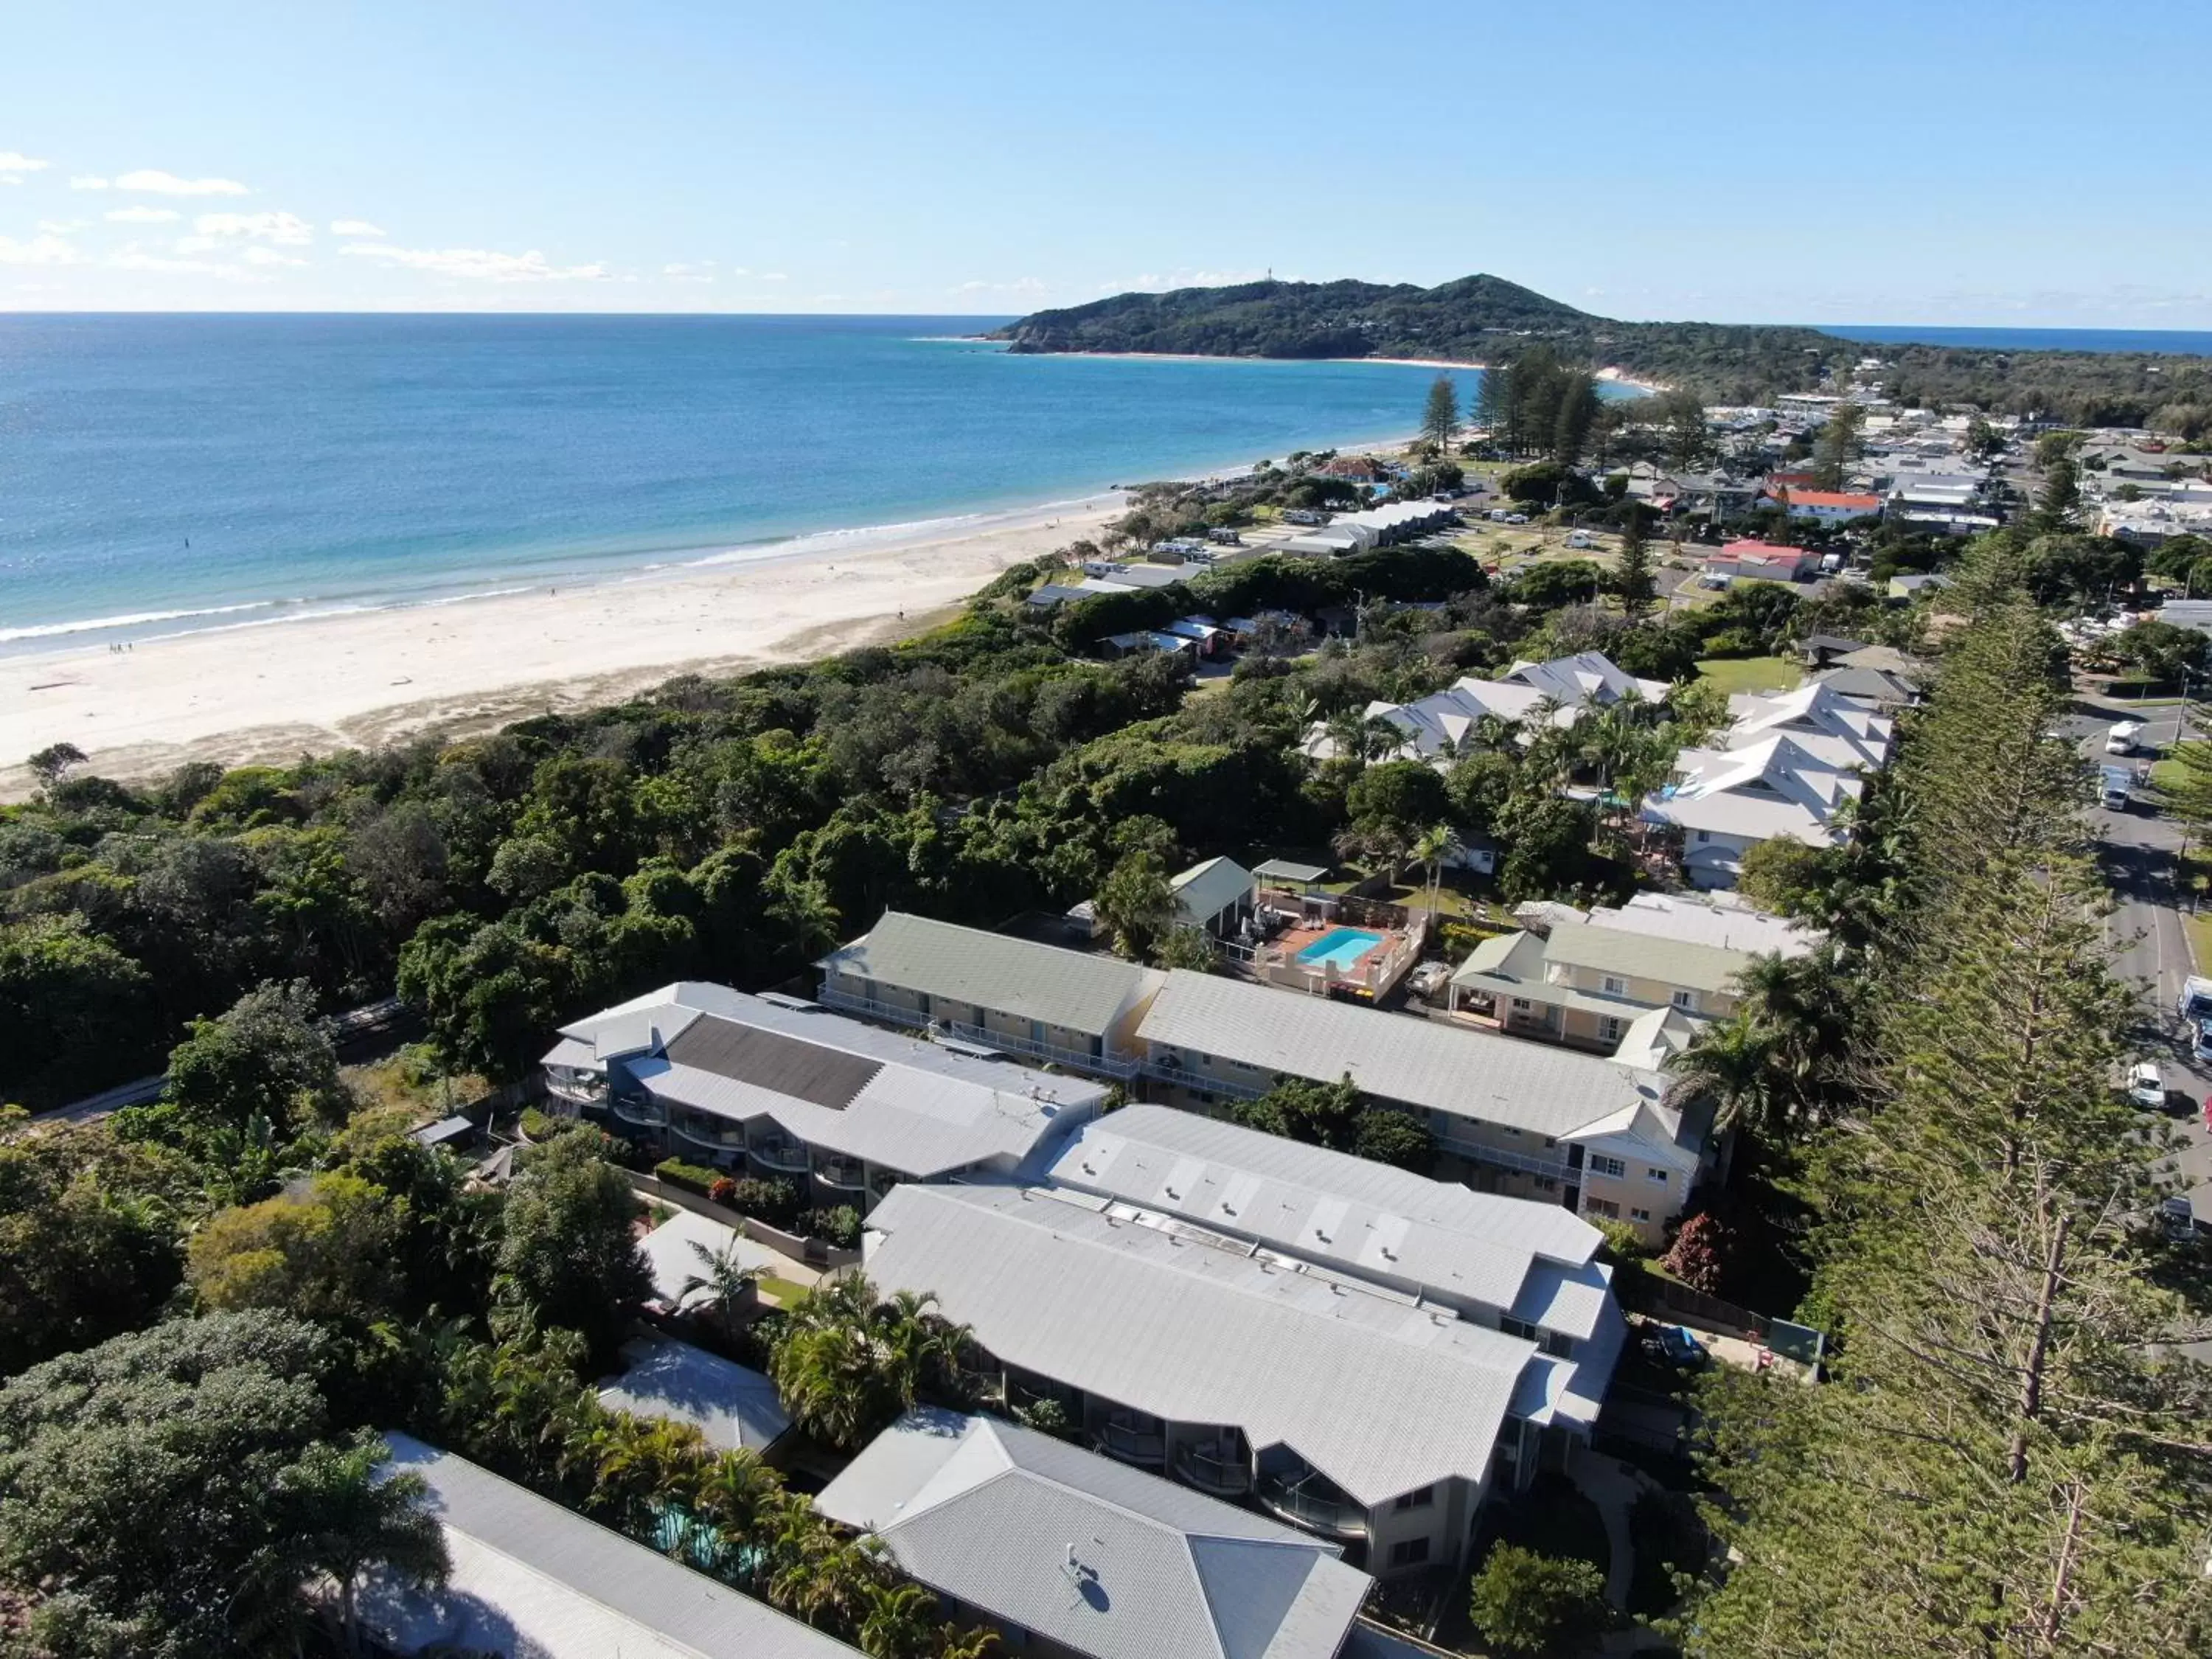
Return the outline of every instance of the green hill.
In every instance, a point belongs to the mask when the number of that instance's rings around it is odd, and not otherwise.
[[[1880,356],[1888,393],[1901,402],[1964,404],[2083,424],[2155,424],[2193,435],[2212,428],[2212,359],[2141,354],[2015,352],[1930,345],[1866,345],[1808,327],[1683,322],[1630,323],[1594,315],[1493,276],[1475,275],[1428,289],[1346,280],[1321,283],[1267,281],[1230,287],[1120,295],[1081,306],[1036,313],[994,332],[1018,353],[1126,352],[1291,358],[1409,357],[1495,363],[1541,341],[1571,361],[1689,390],[1714,403],[1751,402],[1844,379],[1862,357]]]

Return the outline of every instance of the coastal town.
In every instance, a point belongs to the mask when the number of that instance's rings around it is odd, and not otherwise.
[[[376,1654],[1252,1654],[1282,1659],[1674,1650],[1731,1570],[1731,1505],[1784,1465],[1730,1450],[1741,1425],[1840,1410],[1872,1283],[1826,1275],[1816,1226],[1842,1141],[1877,1114],[1905,1153],[1964,1133],[1905,1081],[1867,1085],[1896,1028],[1890,957],[1935,916],[1980,954],[1915,946],[1949,1098],[2051,1064],[2009,1045],[2007,1010],[2069,987],[2069,1132],[2126,1142],[2124,1309],[2182,1414],[2205,1346],[2161,1287],[2195,1283],[2212,1147],[2212,981],[2196,977],[2212,746],[2193,726],[2212,610],[2212,462],[2185,437],[1894,401],[1874,354],[1819,390],[1723,407],[1661,387],[1605,401],[1544,361],[1436,380],[1412,444],[1297,453],[1235,473],[1146,485],[896,646],[720,682],[694,673],[626,702],[291,766],[189,764],[156,783],[111,781],[66,742],[30,757],[36,794],[0,816],[1,1000],[20,1064],[1,1150],[17,1200],[7,1369],[43,1377],[233,1376],[254,1401],[305,1389],[347,1421],[366,1538],[285,1559],[305,1618]],[[2118,921],[2023,945],[2006,919],[2052,883],[2094,915],[2104,868],[2125,872]],[[276,1460],[322,1442],[254,1405],[234,1428]],[[29,1503],[73,1514],[64,1464],[0,1466]],[[2006,1273],[2020,1247],[1982,1224],[1951,1272]],[[181,1502],[209,1467],[179,1452],[146,1499]],[[2049,850],[2027,866],[1982,854],[2010,836]]]

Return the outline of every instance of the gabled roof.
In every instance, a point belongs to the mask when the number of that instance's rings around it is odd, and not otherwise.
[[[1280,1073],[1330,1084],[1348,1073],[1363,1091],[1382,1099],[1554,1137],[1664,1091],[1659,1081],[1597,1057],[1550,1045],[1449,1028],[1442,1023],[1217,976],[1174,969],[1139,1027],[1139,1036],[1156,1049],[1185,1048],[1255,1067],[1262,1081]]]
[[[635,1337],[622,1346],[625,1370],[603,1382],[598,1396],[603,1406],[630,1414],[689,1424],[701,1430],[710,1449],[765,1450],[791,1427],[771,1378],[695,1346],[660,1335]]]
[[[1877,769],[1888,759],[1894,727],[1891,718],[1848,697],[1822,680],[1814,678],[1787,692],[1771,695],[1740,694],[1729,699],[1733,724],[1718,745],[1729,749],[1747,748],[1771,735],[1784,734],[1823,763],[1839,769],[1856,765]]]
[[[1089,1034],[1103,1035],[1123,1012],[1148,994],[1158,979],[1158,972],[1108,957],[1075,951],[888,910],[870,932],[819,961],[817,968],[912,991],[919,991]]]
[[[1048,1168],[1053,1182],[1174,1215],[1382,1283],[1419,1290],[1445,1301],[1511,1313],[1525,1292],[1562,1304],[1553,1328],[1580,1338],[1595,1332],[1609,1292],[1605,1273],[1593,1262],[1601,1234],[1560,1205],[1485,1194],[1355,1157],[1159,1105],[1134,1105],[1087,1125]],[[1580,1291],[1563,1294],[1554,1281],[1573,1279]]]
[[[555,1055],[570,1054],[566,1041],[592,1042],[603,1060],[613,1030],[632,1078],[657,1099],[737,1121],[766,1118],[810,1145],[915,1176],[939,1174],[996,1159],[1019,1160],[1051,1135],[1065,1113],[1086,1114],[1104,1095],[1103,1085],[970,1055],[854,1020],[818,1006],[751,997],[716,986],[675,985],[643,1009],[632,1005],[570,1026]],[[634,1042],[648,1027],[657,1043],[641,1053]]]
[[[519,1659],[852,1659],[857,1650],[464,1459],[398,1432],[384,1433],[393,1454],[386,1469],[420,1475],[429,1487],[431,1510],[443,1528],[453,1571],[447,1586],[428,1592],[401,1587],[372,1571],[359,1596],[361,1622],[385,1645],[400,1653],[467,1651]]]
[[[1195,925],[1209,920],[1255,890],[1254,874],[1227,857],[1216,857],[1187,869],[1172,878],[1170,885],[1176,896],[1180,917],[1187,924]]]
[[[1646,819],[1758,840],[1787,836],[1816,845],[1832,845],[1838,836],[1830,822],[1844,800],[1857,797],[1863,787],[1858,778],[1824,763],[1790,738],[1777,735],[1745,750],[1685,750],[1676,758],[1681,783],[1646,800],[1644,810]]]
[[[1663,682],[1638,679],[1616,665],[1601,653],[1588,652],[1540,663],[1518,661],[1500,678],[1504,683],[1527,686],[1567,706],[1607,705],[1618,702],[1632,691],[1649,702],[1663,699],[1670,688]]]
[[[1334,1659],[1373,1581],[1314,1537],[1036,1432],[988,1418],[921,1407],[885,1430],[813,1501],[825,1516],[879,1537],[902,1572],[951,1598],[1091,1659]]]
[[[970,1327],[976,1340],[999,1360],[1171,1421],[1239,1426],[1256,1450],[1286,1444],[1364,1507],[1447,1478],[1480,1480],[1535,1349],[1534,1344],[1298,1263],[1193,1241],[1168,1228],[1105,1215],[1102,1200],[1057,1190],[981,1185],[902,1185],[871,1212],[865,1271],[881,1291],[934,1291],[947,1318]]]

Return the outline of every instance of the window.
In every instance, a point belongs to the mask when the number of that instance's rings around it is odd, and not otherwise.
[[[1393,1545],[1390,1553],[1390,1565],[1394,1568],[1423,1564],[1429,1559],[1431,1540],[1426,1535],[1422,1537],[1402,1540]]]
[[[1584,1203],[1584,1208],[1586,1212],[1609,1218],[1619,1219],[1620,1211],[1618,1205],[1611,1201],[1586,1197]]]
[[[1626,986],[1624,979],[1613,975],[1604,975],[1601,980],[1601,989],[1605,994],[1616,996],[1626,995]]]
[[[1526,1012],[1532,1006],[1529,1000],[1523,998],[1512,998],[1510,1005],[1516,1012]]]
[[[1668,1175],[1666,1170],[1659,1169],[1648,1169],[1646,1172],[1648,1179],[1663,1186],[1668,1182]]]
[[[1558,1188],[1557,1178],[1547,1176],[1539,1176],[1534,1179],[1534,1185],[1537,1190],[1548,1193],[1556,1191]]]
[[[1694,832],[1695,844],[1703,845],[1709,843],[1711,837],[1709,832],[1700,830]]]
[[[1620,1039],[1623,1027],[1623,1022],[1619,1018],[1608,1016],[1600,1018],[1598,1024],[1598,1034],[1601,1040],[1608,1042],[1616,1042]]]
[[[1569,1359],[1573,1356],[1575,1346],[1573,1339],[1559,1332],[1545,1332],[1542,1338],[1544,1351],[1551,1356]]]
[[[1434,1502],[1434,1489],[1432,1484],[1401,1495],[1395,1499],[1393,1506],[1395,1510],[1402,1511],[1429,1507]]]
[[[1622,1159],[1594,1154],[1588,1160],[1588,1166],[1590,1172],[1595,1175],[1614,1178],[1625,1176],[1626,1166]]]
[[[1632,1207],[1630,1212],[1631,1219],[1637,1222],[1648,1223],[1652,1219],[1650,1209]]]
[[[1690,990],[1675,990],[1672,994],[1672,1004],[1674,1007],[1686,1011],[1695,1011],[1698,1004],[1697,993]]]
[[[1501,1314],[1499,1317],[1498,1328],[1503,1334],[1527,1340],[1535,1340],[1536,1328],[1528,1322],[1510,1316]]]

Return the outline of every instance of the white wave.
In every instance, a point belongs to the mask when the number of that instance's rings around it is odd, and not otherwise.
[[[201,617],[226,615],[270,608],[282,602],[264,600],[204,608],[133,613],[12,629],[0,629],[0,643],[149,625]]]

